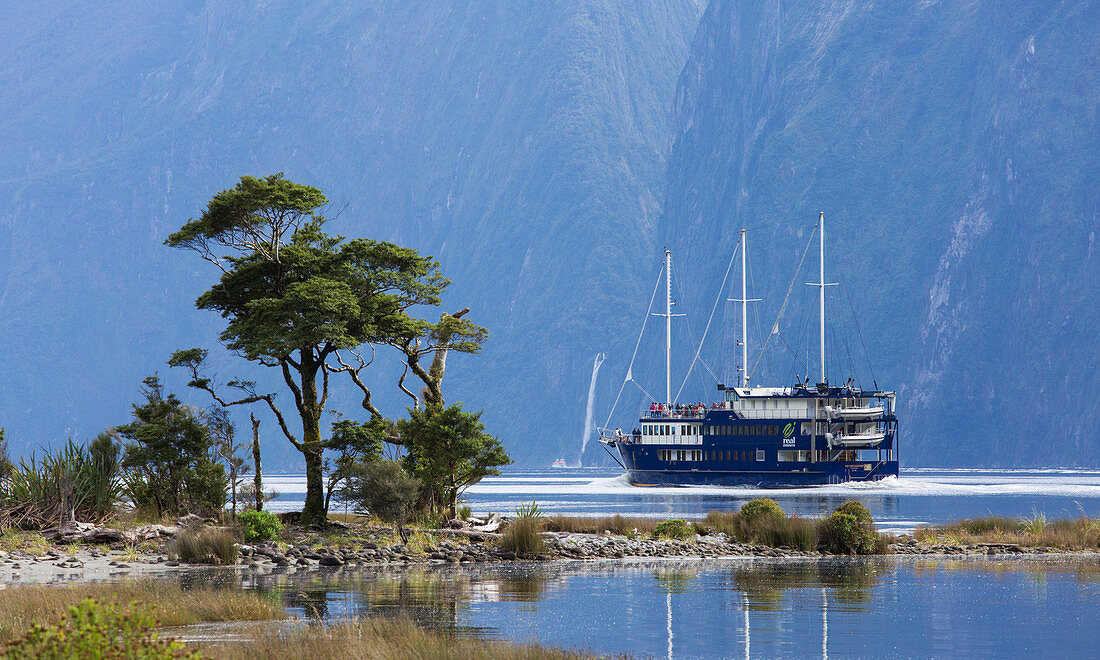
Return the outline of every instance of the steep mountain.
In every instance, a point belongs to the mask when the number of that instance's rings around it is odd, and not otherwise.
[[[774,321],[820,210],[826,214],[828,248],[834,259],[825,276],[847,283],[847,291],[830,291],[830,318],[850,322],[830,329],[830,379],[836,383],[850,376],[899,390],[905,464],[987,466],[1100,465],[1100,399],[1092,382],[1100,365],[1095,328],[1100,321],[1100,258],[1094,245],[1100,222],[1100,68],[1100,6],[1089,2],[774,2],[709,4],[678,86],[661,237],[679,254],[681,281],[706,283],[707,291],[686,290],[685,306],[708,310],[741,226],[749,227],[749,251],[760,329],[749,340],[754,352]],[[757,373],[756,382],[792,382],[796,374],[817,376],[815,291],[802,283],[816,280],[815,244],[772,341],[771,369]],[[722,307],[723,327],[739,324],[739,307]],[[861,359],[865,340],[870,367]]]
[[[722,302],[706,323],[742,225],[748,228],[751,298],[750,368],[755,382],[789,382],[816,370],[814,251],[795,277],[819,211],[827,212],[828,278],[846,285],[829,293],[829,375],[899,389],[906,465],[1097,465],[1100,398],[1093,394],[1100,285],[1095,240],[1100,218],[1100,80],[1100,8],[1089,2],[710,2],[563,0],[542,3],[284,2],[261,3],[8,3],[0,11],[0,212],[0,419],[16,452],[94,433],[126,419],[142,376],[158,370],[178,392],[184,386],[163,364],[175,347],[215,345],[220,319],[194,310],[192,301],[215,277],[197,257],[163,248],[162,239],[240,175],[280,172],[330,193],[336,233],[393,240],[437,256],[453,282],[443,309],[467,307],[492,333],[483,355],[454,357],[445,387],[448,399],[485,409],[485,420],[522,464],[577,457],[595,357],[606,354],[593,391],[593,423],[602,424],[630,362],[653,287],[664,246],[673,249],[676,305],[673,391],[678,390],[704,332],[708,338],[680,399],[709,399],[715,380],[733,382],[739,306]],[[629,427],[636,406],[664,394],[663,336],[651,317],[630,372],[642,389],[626,384],[611,424]],[[395,417],[407,404],[393,385],[401,371],[382,353],[372,382]],[[268,421],[270,467],[295,466]],[[264,377],[219,353],[217,375]],[[332,405],[354,417],[357,403],[349,388]]]
[[[95,3],[70,6],[13,2],[0,9],[6,37],[0,45],[0,346],[7,367],[0,381],[0,420],[16,453],[71,437],[82,438],[126,420],[142,376],[158,370],[181,392],[181,376],[166,373],[164,361],[175,347],[215,346],[220,319],[193,309],[193,300],[215,277],[201,260],[163,247],[161,241],[240,175],[285,171],[290,179],[319,186],[333,199],[333,232],[392,240],[437,256],[453,281],[444,308],[472,307],[471,317],[492,330],[483,356],[453,358],[445,389],[449,398],[486,410],[485,419],[520,462],[547,462],[579,446],[592,356],[605,350],[622,363],[633,339],[617,320],[619,310],[642,309],[634,293],[648,276],[660,209],[673,94],[703,7],[695,1],[562,0],[536,3],[435,2]],[[400,371],[383,357],[372,381],[395,417],[407,404],[394,385]],[[268,466],[293,468],[293,453],[272,433]],[[259,375],[222,354],[216,363],[220,377]],[[355,417],[357,403],[349,388],[334,404]]]

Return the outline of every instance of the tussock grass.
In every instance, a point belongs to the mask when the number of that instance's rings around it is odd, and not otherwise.
[[[229,530],[224,528],[203,528],[181,532],[169,549],[170,554],[177,556],[182,562],[191,563],[221,565],[236,564],[238,554],[233,533]]]
[[[536,554],[546,552],[546,544],[541,536],[542,526],[538,521],[530,518],[515,518],[504,531],[500,543],[501,549],[518,553]]]
[[[535,501],[528,504],[522,504],[517,508],[515,518],[508,524],[503,533],[500,543],[502,549],[518,553],[535,554],[543,553],[548,549],[541,535],[546,521],[546,517]]]
[[[794,516],[787,516],[781,512],[747,517],[740,512],[720,511],[710,511],[705,517],[703,525],[724,533],[740,542],[776,547],[786,547],[806,551],[816,550],[819,542],[818,522]]]
[[[1100,550],[1100,519],[1084,517],[1049,521],[1040,513],[1029,518],[990,517],[967,519],[942,525],[918,528],[914,535],[919,542],[929,544],[949,543],[953,545],[964,545],[990,543],[1014,544],[1027,547],[1049,547],[1066,550]]]
[[[71,607],[88,598],[126,608],[134,602],[149,606],[159,626],[176,626],[205,622],[277,619],[287,618],[282,607],[254,593],[225,589],[198,588],[185,590],[170,582],[145,580],[114,583],[87,583],[68,586],[46,585],[26,585],[3,590],[0,599],[0,640],[9,640],[23,634],[34,624],[56,623],[68,615]]]
[[[202,646],[199,651],[217,660],[248,660],[259,657],[278,658],[282,660],[315,660],[319,658],[338,660],[397,660],[422,658],[468,660],[557,660],[593,658],[597,656],[548,648],[533,644],[521,644],[455,638],[448,635],[419,628],[407,619],[368,618],[359,621],[323,627],[311,627],[256,634],[246,641]]]
[[[662,521],[658,519],[646,518],[629,518],[618,515],[607,517],[584,517],[554,516],[547,518],[544,527],[546,531],[600,534],[606,531],[625,536],[649,536]]]

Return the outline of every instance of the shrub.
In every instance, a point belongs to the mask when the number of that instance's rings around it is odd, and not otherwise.
[[[781,516],[785,515],[782,509],[776,502],[769,498],[757,498],[748,502],[741,507],[740,514],[745,521],[750,523],[761,517],[768,516]]]
[[[861,524],[870,525],[875,524],[870,512],[860,501],[848,501],[835,508],[835,512],[845,513],[854,516]]]
[[[694,535],[695,530],[693,525],[682,519],[671,519],[662,522],[656,526],[651,536],[655,538],[667,538],[677,540],[685,540]]]
[[[459,506],[457,513],[457,518],[464,521],[469,519],[472,514],[472,510],[470,506],[466,505]]]
[[[822,546],[829,551],[834,553],[855,554],[873,554],[876,549],[878,537],[872,526],[863,522],[855,515],[837,510],[821,522],[819,529],[819,534]]]
[[[389,460],[375,460],[353,464],[349,469],[348,483],[345,489],[350,500],[356,503],[357,509],[361,510],[365,509],[383,521],[395,525],[404,543],[408,541],[404,526],[405,520],[419,493],[418,481],[406,473],[398,462]]]
[[[277,516],[271,512],[248,510],[237,515],[237,521],[243,531],[245,541],[252,541],[259,540],[264,541],[276,539],[283,529],[283,525]]]
[[[233,535],[229,530],[222,528],[202,528],[198,530],[181,532],[174,543],[174,552],[181,561],[188,563],[223,565],[235,564],[237,559],[237,549]]]
[[[541,535],[542,530],[545,520],[545,516],[535,501],[528,504],[521,504],[516,510],[516,515],[505,530],[500,541],[500,548],[518,553],[537,554],[546,551],[546,545]]]
[[[51,660],[67,660],[71,658],[132,658],[144,660],[165,660],[185,658],[197,660],[201,656],[196,652],[187,653],[182,643],[172,639],[160,639],[152,629],[156,622],[147,612],[134,608],[121,609],[113,605],[101,605],[90,598],[71,608],[67,619],[53,626],[35,625],[22,637],[8,643],[0,653],[0,658],[7,660],[28,659]]]
[[[145,379],[142,391],[146,402],[132,406],[133,422],[116,427],[117,433],[127,441],[122,465],[126,472],[127,493],[137,508],[152,512],[155,516],[194,513],[205,516],[219,515],[223,512],[229,483],[224,467],[213,457],[216,447],[212,432],[203,417],[172,394],[166,394],[159,378],[154,375]]]

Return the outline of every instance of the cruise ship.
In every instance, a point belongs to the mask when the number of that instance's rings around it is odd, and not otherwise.
[[[824,280],[825,229],[823,212],[819,217],[820,259],[819,282],[806,283],[819,288],[820,312],[820,381],[812,384],[809,378],[785,387],[752,386],[747,375],[747,302],[745,286],[745,230],[741,230],[741,298],[733,300],[742,304],[741,362],[737,386],[718,385],[718,401],[686,404],[674,402],[671,390],[671,322],[672,318],[671,253],[666,249],[664,271],[666,302],[664,317],[666,325],[666,402],[654,402],[642,411],[636,426],[630,432],[601,430],[601,442],[617,454],[633,485],[718,485],[771,487],[797,487],[877,480],[899,474],[896,392],[858,387],[850,379],[840,387],[827,382],[825,366],[825,287],[834,285]]]

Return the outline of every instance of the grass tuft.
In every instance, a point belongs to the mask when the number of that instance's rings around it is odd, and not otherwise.
[[[204,527],[197,530],[189,530],[181,532],[174,543],[170,547],[170,554],[178,557],[182,561],[188,563],[223,565],[236,564],[238,552],[233,534],[229,529]]]
[[[514,552],[528,554],[539,554],[546,551],[546,544],[541,535],[545,521],[545,517],[535,501],[528,504],[522,504],[517,508],[515,517],[508,525],[504,531],[500,543],[501,549]]]

